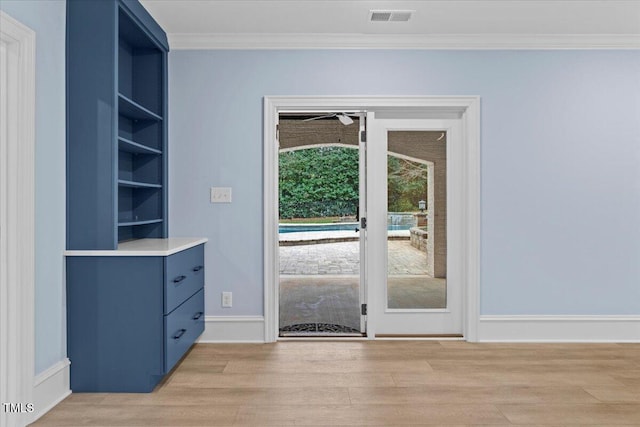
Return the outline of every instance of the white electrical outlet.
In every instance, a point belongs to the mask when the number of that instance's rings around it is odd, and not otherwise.
[[[233,307],[232,306],[232,292],[222,292],[222,307],[227,308]]]
[[[232,189],[229,187],[210,187],[210,199],[211,203],[232,203]]]

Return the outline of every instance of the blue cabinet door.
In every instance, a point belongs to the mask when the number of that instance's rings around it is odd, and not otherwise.
[[[71,362],[71,389],[75,392],[147,392],[152,390],[165,373],[164,364],[163,257],[67,257],[67,311],[68,355]]]
[[[204,288],[204,245],[200,245],[166,257],[165,262],[165,313],[169,313],[200,289]]]
[[[193,343],[204,330],[204,290],[200,289],[196,294],[191,297],[171,313],[165,316],[165,369],[168,373],[187,351]]]

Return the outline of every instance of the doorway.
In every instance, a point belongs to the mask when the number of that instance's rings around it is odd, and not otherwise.
[[[279,337],[362,336],[366,327],[361,307],[364,297],[364,230],[361,230],[360,215],[366,209],[364,189],[364,142],[360,140],[360,132],[364,127],[364,116],[356,112],[295,112],[280,114],[278,120],[279,145],[278,162],[279,330]]]
[[[278,206],[278,123],[281,113],[302,112],[367,111],[366,133],[367,197],[365,210],[367,225],[363,243],[367,246],[362,258],[366,259],[361,277],[365,279],[367,287],[364,299],[366,314],[366,335],[369,339],[386,335],[447,335],[458,332],[469,341],[476,341],[478,318],[479,247],[479,99],[475,97],[364,97],[266,97],[264,110],[265,138],[264,160],[265,254],[265,342],[276,341],[279,334],[279,283],[280,261],[278,228],[280,217]],[[389,307],[387,295],[389,246],[387,193],[388,141],[381,142],[381,136],[397,131],[436,132],[445,133],[447,153],[453,175],[447,179],[448,189],[447,208],[452,212],[447,214],[446,259],[455,259],[455,271],[447,271],[446,280],[444,302],[433,303],[441,307]],[[445,320],[447,312],[451,312],[449,302],[457,297],[448,290],[457,288],[459,305],[457,325],[455,329],[451,329],[451,316]],[[415,162],[429,169],[429,160],[417,158]],[[433,121],[427,126],[423,123],[411,124],[410,120]]]

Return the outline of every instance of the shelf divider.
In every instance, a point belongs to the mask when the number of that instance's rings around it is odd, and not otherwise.
[[[132,221],[124,222],[120,222],[118,223],[118,227],[136,226],[143,225],[158,223],[164,222],[163,221],[163,219],[151,219],[153,220]]]
[[[118,137],[119,150],[125,152],[136,154],[148,154],[161,155],[162,151],[155,149],[139,143],[133,141],[123,137]]]
[[[118,95],[118,105],[119,113],[125,116],[135,120],[144,120],[161,121],[162,117],[139,104],[124,95],[120,93]]]
[[[156,184],[140,182],[135,181],[123,180],[119,179],[118,181],[118,185],[122,187],[137,188],[162,188],[162,184]]]

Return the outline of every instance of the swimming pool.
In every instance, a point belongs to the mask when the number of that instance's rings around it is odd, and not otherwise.
[[[279,224],[279,233],[305,232],[326,231],[353,231],[357,228],[359,228],[359,223],[355,222],[350,223],[339,223],[317,224]],[[408,230],[414,226],[410,225],[389,225],[387,230]]]

